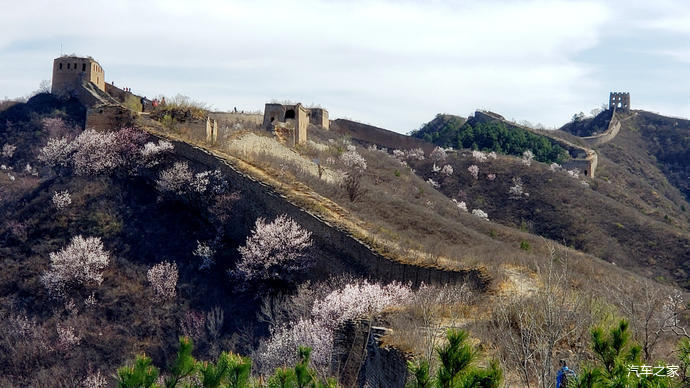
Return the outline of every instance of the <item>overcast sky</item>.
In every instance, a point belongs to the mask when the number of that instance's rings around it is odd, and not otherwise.
[[[588,112],[608,101],[608,91],[630,91],[632,107],[683,117],[690,116],[690,4],[686,1],[400,1],[227,1],[120,0],[20,1],[0,0],[0,97],[25,96],[51,77],[52,60],[61,54],[92,55],[105,70],[106,80],[147,96],[184,94],[220,110],[262,110],[264,103],[275,99],[322,105],[329,110],[331,118],[346,117],[405,133],[432,119],[437,112],[467,116],[477,108],[493,110],[509,118],[559,127],[578,111]]]

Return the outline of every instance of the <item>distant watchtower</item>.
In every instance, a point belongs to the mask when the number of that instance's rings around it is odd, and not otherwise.
[[[609,109],[614,109],[622,111],[630,111],[630,94],[627,92],[611,92],[609,102]]]

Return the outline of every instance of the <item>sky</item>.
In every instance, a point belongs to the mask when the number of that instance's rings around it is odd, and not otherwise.
[[[433,119],[437,112],[467,116],[477,109],[488,109],[514,120],[558,128],[579,111],[587,113],[607,102],[609,91],[630,91],[632,107],[684,118],[690,115],[690,4],[686,0],[514,1],[407,1],[321,0],[281,1],[73,0],[66,2],[34,0],[0,2],[0,99],[28,95],[51,77],[52,60],[64,53],[94,57],[104,69],[106,81],[148,97],[181,94],[210,105],[215,110],[261,111],[266,102],[286,100],[325,107],[333,118],[349,118],[406,134]]]

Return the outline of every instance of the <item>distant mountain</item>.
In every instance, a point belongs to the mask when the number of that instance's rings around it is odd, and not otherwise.
[[[536,160],[547,163],[555,162],[562,163],[567,157],[567,151],[550,138],[516,127],[511,127],[499,121],[483,121],[473,117],[466,119],[458,116],[438,114],[432,121],[422,126],[419,130],[412,131],[410,135],[427,141],[442,147],[459,149],[466,148],[485,151],[493,151],[508,155],[520,156],[527,150],[533,152]]]

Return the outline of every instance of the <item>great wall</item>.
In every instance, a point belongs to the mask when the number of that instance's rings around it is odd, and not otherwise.
[[[381,128],[344,119],[329,120],[327,111],[322,108],[306,108],[299,104],[284,104],[270,103],[265,105],[264,116],[221,112],[209,113],[206,119],[178,124],[198,144],[208,144],[204,147],[166,135],[163,131],[145,127],[153,136],[171,141],[177,155],[196,165],[221,171],[232,187],[241,188],[242,194],[253,201],[242,201],[234,215],[235,235],[228,237],[240,239],[248,236],[256,218],[286,214],[310,231],[320,247],[330,253],[327,259],[317,263],[316,271],[333,273],[350,272],[387,282],[392,281],[409,282],[415,284],[456,284],[468,282],[480,290],[489,290],[491,280],[481,268],[456,268],[424,266],[396,261],[379,253],[369,245],[345,229],[300,206],[271,185],[240,168],[225,156],[216,154],[212,146],[231,134],[235,125],[257,129],[272,130],[289,145],[304,143],[307,139],[309,125],[317,125],[348,137],[362,144],[373,144],[391,149],[421,148],[428,153],[435,147],[430,143]],[[104,71],[93,58],[60,57],[54,60],[53,83],[53,94],[77,97],[87,108],[86,128],[105,130],[140,123],[141,113],[135,110],[142,97],[104,82]],[[409,356],[394,348],[382,348],[380,338],[387,330],[382,327],[371,327],[371,321],[350,321],[335,333],[333,361],[337,373],[351,386],[384,386],[393,382],[401,385],[407,375],[406,361]],[[540,131],[511,122],[496,113],[485,111],[475,111],[474,119],[481,122],[501,122],[509,128],[516,128],[547,137],[565,148],[571,156],[563,167],[577,170],[594,179],[597,163],[597,153],[592,148],[612,140],[620,131],[621,125],[615,109],[629,109],[629,96],[616,94],[616,103],[611,99],[612,117],[605,132],[592,136],[579,138],[586,146]]]
[[[308,227],[323,246],[342,255],[343,265],[385,281],[393,280],[417,283],[453,283],[470,279],[478,288],[487,288],[489,281],[481,270],[473,269],[420,267],[416,265],[393,261],[377,252],[352,234],[305,210],[279,193],[271,186],[232,165],[226,157],[215,154],[211,146],[230,135],[235,125],[257,129],[273,130],[279,136],[287,134],[287,144],[304,143],[307,139],[307,127],[317,125],[348,137],[363,144],[372,144],[392,149],[421,148],[430,153],[434,146],[421,140],[369,125],[343,119],[329,120],[327,111],[322,108],[306,108],[299,104],[267,103],[263,116],[221,112],[209,113],[205,120],[191,120],[179,124],[190,140],[203,146],[191,144],[181,139],[172,139],[177,154],[203,166],[220,169],[233,184],[246,190],[261,206],[261,214],[255,209],[245,209],[248,217],[239,224],[244,226],[243,233],[248,232],[254,219],[263,214],[275,215],[286,213]],[[140,96],[106,83],[103,69],[93,58],[61,57],[55,59],[53,65],[53,94],[77,97],[87,108],[85,127],[103,130],[133,125],[142,115],[134,110],[148,103]],[[622,126],[615,109],[629,110],[629,95],[625,93],[612,93],[610,99],[611,118],[605,132],[592,136],[579,138],[585,146],[551,134],[514,123],[493,112],[477,110],[473,119],[480,122],[500,122],[507,126],[547,137],[567,150],[571,156],[563,167],[578,170],[585,175],[594,178],[597,165],[597,153],[591,147],[606,143],[615,137]],[[155,136],[165,136],[164,131],[155,131]]]

